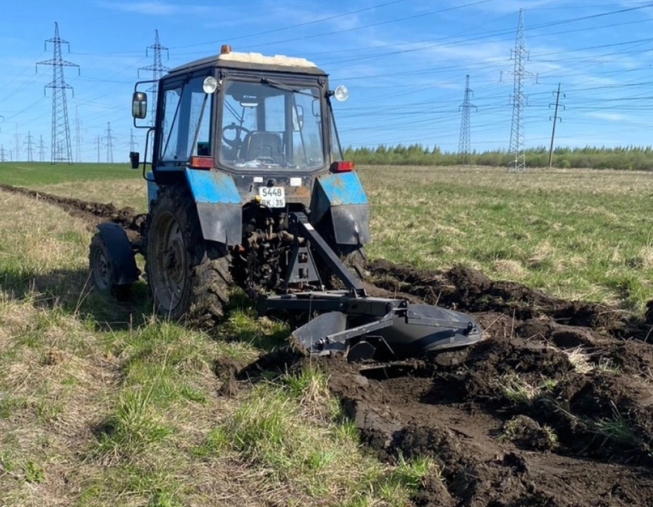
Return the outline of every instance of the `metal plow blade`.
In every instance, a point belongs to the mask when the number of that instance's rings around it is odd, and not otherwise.
[[[292,341],[310,354],[327,354],[333,351],[349,351],[349,359],[361,359],[372,358],[379,350],[396,358],[421,357],[443,350],[467,346],[482,340],[482,329],[469,315],[439,307],[420,304],[405,303],[399,307],[392,308],[386,315],[376,319],[358,314],[351,315],[340,311],[323,313],[292,333]]]

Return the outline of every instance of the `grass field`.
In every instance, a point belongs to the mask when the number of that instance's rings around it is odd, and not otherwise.
[[[229,390],[231,370],[282,344],[288,330],[283,322],[254,318],[254,310],[244,298],[236,296],[223,327],[211,335],[188,330],[152,315],[144,283],[136,287],[136,304],[118,304],[88,288],[87,249],[92,234],[85,223],[58,208],[21,196],[2,192],[0,202],[0,506],[54,506],[311,505],[405,505],[411,492],[435,465],[425,458],[390,466],[379,462],[359,446],[356,432],[326,388],[327,379],[316,370]],[[459,262],[477,267],[491,277],[518,281],[560,296],[610,302],[628,311],[640,311],[652,294],[653,242],[649,213],[653,190],[653,174],[599,171],[534,171],[516,175],[498,169],[405,167],[363,167],[360,172],[372,204],[372,243],[367,249],[369,258],[382,257],[427,268],[445,268]],[[123,165],[90,165],[0,164],[0,181],[62,195],[145,209],[145,186],[138,173]]]
[[[480,269],[492,278],[518,281],[564,298],[610,302],[628,310],[640,310],[653,293],[653,225],[649,216],[653,195],[653,173],[584,170],[530,171],[523,174],[508,173],[504,169],[404,167],[398,168],[366,167],[360,172],[372,204],[372,225],[373,243],[368,248],[369,257],[382,257],[427,268],[448,267],[455,263],[462,263]]]

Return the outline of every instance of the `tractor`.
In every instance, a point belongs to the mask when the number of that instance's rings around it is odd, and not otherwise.
[[[353,358],[421,356],[430,352],[468,345],[481,339],[482,328],[467,315],[439,307],[411,303],[405,299],[370,297],[363,282],[365,262],[364,245],[370,241],[369,203],[353,162],[344,160],[331,100],[345,100],[349,94],[343,85],[330,90],[327,74],[305,58],[234,52],[226,44],[218,54],[174,68],[157,82],[143,81],[136,83],[132,99],[134,127],[147,129],[144,161],[137,152],[130,153],[132,169],[141,168],[147,182],[148,212],[139,238],[131,240],[117,223],[101,223],[91,243],[89,256],[92,284],[98,289],[126,298],[130,287],[141,275],[134,258],[138,253],[145,258],[145,275],[156,312],[169,318],[207,327],[220,323],[234,284],[258,302],[259,313],[280,312],[303,324],[293,331],[291,341],[309,353],[322,354],[345,350]],[[146,87],[156,84],[155,104],[149,105]],[[150,106],[154,117],[146,120]],[[151,143],[151,162],[146,161]]]

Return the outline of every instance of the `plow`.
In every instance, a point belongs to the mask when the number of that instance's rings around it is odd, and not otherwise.
[[[168,317],[212,327],[220,321],[232,286],[238,286],[257,301],[259,314],[282,312],[300,324],[291,334],[291,345],[315,356],[344,351],[351,360],[419,358],[443,350],[468,346],[480,340],[483,332],[471,316],[441,307],[412,303],[407,299],[370,296],[361,280],[365,258],[363,247],[370,240],[368,200],[352,162],[344,159],[330,101],[347,99],[346,87],[329,88],[327,73],[303,58],[232,52],[230,46],[223,46],[219,55],[192,62],[172,70],[158,82],[158,98],[154,122],[143,126],[148,110],[148,95],[139,89],[153,83],[145,81],[136,84],[132,104],[133,125],[147,130],[146,138],[152,145],[152,161],[140,160],[140,153],[129,154],[134,169],[141,167],[148,186],[148,211],[141,237],[129,238],[122,227],[112,222],[101,223],[90,247],[91,278],[96,288],[124,298],[141,274],[134,257],[139,254],[145,258],[145,274],[157,312]]]

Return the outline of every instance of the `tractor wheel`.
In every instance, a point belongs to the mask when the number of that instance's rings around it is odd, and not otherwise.
[[[182,319],[191,324],[203,327],[211,327],[222,317],[224,305],[228,302],[228,289],[231,282],[228,256],[218,245],[204,240],[194,201],[187,189],[175,186],[163,186],[153,204],[148,218],[146,256],[146,264],[145,268],[149,286],[156,308],[159,313],[175,320]]]
[[[119,300],[124,300],[128,298],[131,292],[131,284],[125,284],[119,285],[114,282],[114,268],[104,240],[101,234],[97,233],[93,237],[91,241],[89,255],[89,261],[92,285],[98,290],[112,295]]]

